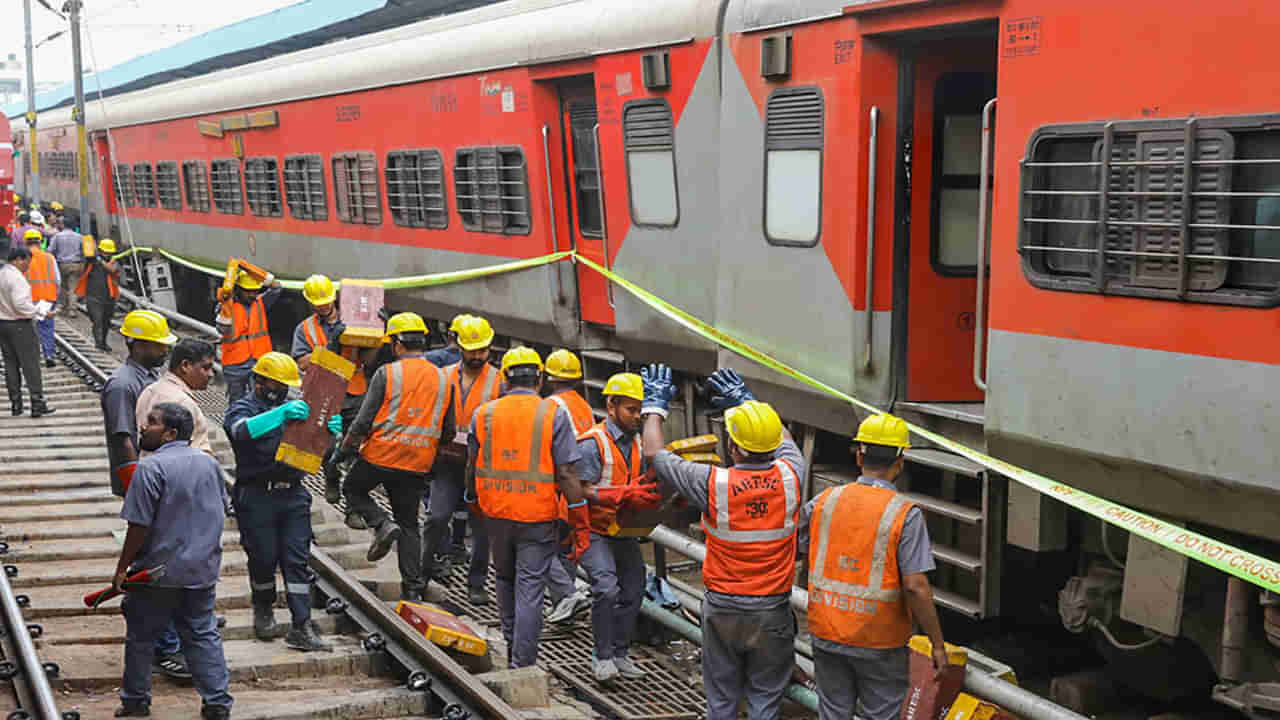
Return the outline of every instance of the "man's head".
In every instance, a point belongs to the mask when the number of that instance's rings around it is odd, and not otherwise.
[[[494,332],[489,322],[481,317],[468,316],[459,323],[459,328],[457,332],[458,344],[462,351],[463,365],[471,371],[479,371],[490,358],[490,349],[494,336]]]
[[[905,450],[910,448],[908,426],[902,419],[885,413],[870,416],[861,423],[854,439],[854,449],[857,461],[862,469],[862,474],[892,482],[901,473],[905,463]]]
[[[304,297],[312,306],[317,316],[327,321],[335,317],[337,311],[336,302],[337,294],[333,283],[327,276],[316,274],[309,277],[304,283],[303,292]]]
[[[65,220],[63,216],[60,215],[55,218],[54,227],[59,231],[65,230]]]
[[[15,246],[10,249],[7,258],[8,263],[16,268],[24,274],[28,271],[32,255],[30,250],[24,246]]]
[[[606,397],[606,408],[609,419],[626,434],[636,433],[640,428],[642,421],[643,382],[640,376],[634,373],[619,373],[609,377],[602,394]]]
[[[125,337],[131,359],[144,367],[155,368],[163,365],[170,348],[177,342],[177,338],[170,330],[166,319],[157,312],[149,310],[135,310],[126,315],[121,327],[121,334]]]
[[[404,312],[393,316],[388,320],[386,333],[392,342],[392,351],[397,358],[423,352],[427,349],[428,341],[427,329],[423,318],[416,313]]]
[[[458,347],[458,335],[459,331],[466,319],[473,317],[466,313],[456,315],[452,320],[449,326],[446,336],[449,347]]]
[[[140,428],[139,437],[139,446],[145,451],[154,452],[167,443],[178,441],[189,442],[194,428],[194,418],[187,409],[175,403],[159,403],[151,409]]]
[[[730,437],[729,446],[729,453],[735,465],[747,463],[762,464],[772,462],[774,452],[783,442],[783,428],[781,419],[775,410],[767,403],[755,400],[749,400],[725,411],[724,420]]]
[[[301,379],[299,369],[295,361],[286,354],[273,351],[265,354],[257,360],[253,369],[255,390],[259,398],[271,406],[277,406],[284,403],[288,396],[288,387],[301,387]]]
[[[536,351],[528,347],[520,346],[508,350],[503,356],[501,369],[508,386],[512,389],[516,387],[537,390],[540,385],[543,366],[542,359]]]
[[[174,347],[169,358],[169,370],[193,390],[205,390],[214,376],[213,367],[216,351],[212,344],[195,338],[186,338],[178,342]]]

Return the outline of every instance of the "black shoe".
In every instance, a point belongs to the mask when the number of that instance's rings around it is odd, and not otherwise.
[[[363,530],[368,529],[367,523],[361,514],[352,511],[348,511],[345,516],[345,523],[347,527],[357,530]]]
[[[160,658],[156,658],[153,662],[153,672],[159,672],[172,679],[179,680],[190,680],[192,675],[188,668],[184,657],[180,654],[175,654]]]
[[[471,587],[468,592],[469,602],[474,606],[481,606],[488,605],[490,602],[489,594],[482,588]]]
[[[52,358],[47,358],[45,361],[45,366],[48,368],[55,368],[57,365],[56,361]]]
[[[402,601],[417,603],[422,603],[425,601],[423,592],[419,591],[402,591],[401,598]]]
[[[11,411],[13,416],[16,417],[20,416],[24,413],[24,409],[22,405],[11,405]]]
[[[339,482],[330,483],[326,480],[325,497],[325,501],[333,505],[338,504],[341,499],[341,490]]]
[[[44,416],[55,414],[56,409],[49,407],[46,403],[42,402],[37,403],[33,402],[31,413],[31,418],[34,419]]]
[[[367,554],[367,560],[374,563],[387,555],[395,541],[399,538],[402,529],[392,521],[386,520],[377,530]]]
[[[285,645],[290,648],[306,652],[317,651],[332,651],[332,644],[322,638],[314,622],[309,622],[303,626],[291,628],[285,638]]]
[[[227,624],[227,618],[223,615],[217,615],[216,618],[216,627],[219,629],[225,628]]]
[[[257,639],[264,642],[269,642],[275,639],[279,635],[275,621],[273,608],[269,605],[254,605],[254,634]]]
[[[202,705],[201,714],[202,720],[229,720],[231,716],[231,711],[229,707],[222,705],[206,705]]]
[[[123,700],[121,706],[116,709],[114,713],[114,717],[150,717],[150,703],[143,701],[132,702]]]

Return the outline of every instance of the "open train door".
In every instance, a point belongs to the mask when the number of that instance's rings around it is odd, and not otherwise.
[[[565,144],[569,229],[577,252],[604,267],[611,267],[611,259],[600,156],[600,128],[593,75],[559,81],[561,122]],[[605,325],[614,325],[613,286],[593,269],[578,265],[578,283],[581,318],[585,321]]]

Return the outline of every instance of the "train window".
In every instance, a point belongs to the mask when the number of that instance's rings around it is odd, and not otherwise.
[[[137,197],[138,203],[141,207],[157,207],[152,166],[147,163],[138,163],[133,166],[135,192]]]
[[[440,151],[432,149],[392,152],[388,154],[386,168],[387,196],[394,222],[398,226],[439,229],[447,228],[448,220],[443,173],[443,161]]]
[[[284,180],[286,197],[291,216],[296,219],[318,221],[324,221],[328,219],[327,197],[324,176],[324,168],[321,156],[317,154],[289,156],[285,158]]]
[[[277,159],[269,157],[248,158],[245,162],[245,193],[250,210],[255,216],[270,217],[282,217],[283,209]]]
[[[1024,273],[1036,287],[1209,303],[1264,306],[1280,305],[1280,116],[1266,116],[1084,124],[1042,127],[1033,135],[1023,173],[1019,245]]]
[[[155,170],[156,189],[160,206],[168,210],[182,210],[182,202],[179,187],[178,169],[175,162],[157,163]]]
[[[133,207],[137,205],[137,201],[134,191],[132,173],[132,167],[126,164],[117,164],[115,168],[115,189],[117,202],[126,207]]]
[[[357,224],[380,225],[382,221],[382,214],[377,176],[376,157],[370,152],[335,154],[332,159],[335,188],[335,201],[338,219],[347,223]]]
[[[206,213],[210,211],[210,195],[208,181],[208,174],[205,163],[201,161],[185,161],[182,166],[183,174],[183,181],[187,206],[190,211]]]
[[[931,261],[936,272],[951,276],[972,276],[976,273],[977,251],[978,204],[980,180],[982,121],[982,107],[995,93],[995,74],[986,72],[951,72],[940,75],[934,87],[934,118],[931,202]]]
[[[638,225],[673,227],[678,223],[679,211],[675,166],[673,117],[667,100],[636,100],[625,105],[623,115],[624,148],[626,155],[632,219]]]
[[[454,171],[455,197],[463,226],[470,231],[510,234],[529,234],[531,226],[527,172],[523,150],[517,147],[490,147],[461,148],[456,151]]]
[[[817,244],[820,231],[822,154],[824,131],[824,105],[821,90],[813,87],[776,89],[768,98],[766,109],[765,134],[765,182],[764,223],[766,238],[772,245],[811,247]]]
[[[588,101],[571,102],[568,107],[571,138],[573,145],[573,180],[575,187],[577,217],[580,231],[584,236],[598,238],[602,236],[603,226],[600,179],[597,159],[596,126],[598,122],[598,112],[593,98]]]
[[[226,214],[243,214],[244,210],[243,194],[239,161],[235,159],[212,160],[210,174],[213,204],[218,212]]]

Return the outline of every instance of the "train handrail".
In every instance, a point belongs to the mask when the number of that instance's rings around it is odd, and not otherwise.
[[[606,270],[612,270],[609,248],[605,199],[605,194],[600,145],[600,125],[598,121],[593,127],[594,151],[597,176],[599,209],[601,217],[601,234],[604,260],[603,264]],[[606,278],[607,299],[611,308],[616,308],[612,281]]]
[[[976,386],[985,393],[988,385],[983,378],[984,372],[986,308],[987,262],[988,251],[987,228],[989,220],[987,209],[988,196],[990,191],[990,175],[988,171],[990,159],[992,114],[997,102],[997,98],[993,98],[984,105],[982,113],[982,125],[977,230],[977,260],[976,265],[977,287],[974,329],[975,333],[973,361],[973,378]]]
[[[31,706],[22,708],[35,720],[57,720],[61,717],[44,667],[36,653],[32,639],[9,581],[8,572],[0,572],[0,604],[8,637],[17,656],[9,660],[17,665],[19,675],[14,678],[15,686],[23,679],[29,692]]]
[[[549,126],[544,123],[541,130],[544,153],[544,162],[548,195],[548,212],[550,221],[552,245],[552,253],[559,253],[558,242],[558,231],[555,207],[556,201],[553,189],[551,162],[549,150]],[[558,293],[558,300],[563,304],[565,297],[563,282],[559,267],[550,268],[556,277]]]
[[[870,132],[868,145],[867,206],[867,217],[866,236],[867,240],[865,306],[865,355],[863,368],[864,372],[870,373],[873,363],[873,301],[875,257],[875,227],[877,178],[876,171],[879,110],[878,106],[871,106],[869,113]]]

